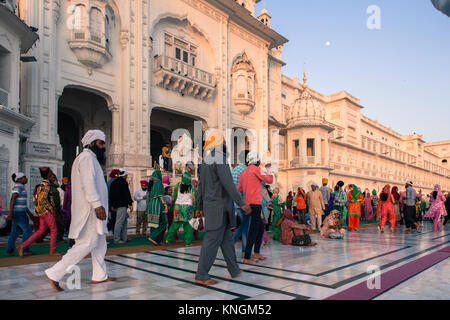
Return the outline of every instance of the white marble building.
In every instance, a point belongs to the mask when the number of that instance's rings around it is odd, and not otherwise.
[[[0,144],[7,151],[2,151],[0,158],[8,158],[8,175],[20,168],[30,177],[29,188],[40,180],[38,166],[50,165],[60,177],[68,175],[84,132],[89,129],[98,128],[104,130],[107,136],[108,151],[107,172],[112,168],[124,167],[129,170],[133,188],[138,187],[138,181],[149,174],[153,161],[157,160],[163,144],[170,141],[173,129],[184,128],[194,136],[194,121],[202,121],[202,128],[272,130],[279,129],[280,168],[276,179],[283,192],[328,176],[332,184],[341,179],[364,187],[379,188],[386,183],[402,185],[407,178],[415,180],[419,188],[429,190],[436,183],[441,183],[445,189],[450,190],[449,172],[446,162],[450,149],[450,141],[428,146],[419,135],[403,136],[362,115],[360,101],[346,92],[325,96],[282,74],[282,45],[289,41],[270,27],[270,14],[265,10],[259,15],[254,13],[255,0],[8,0],[9,5],[25,23],[38,29],[39,40],[29,52],[38,62],[20,64],[20,85],[17,78],[8,88],[0,81],[0,88],[12,97],[5,107],[15,109],[15,116],[20,118],[24,130],[31,127],[31,132],[19,139],[17,129],[13,140],[1,130],[1,126],[9,122],[0,109]],[[7,199],[11,185],[9,180],[1,191]],[[17,69],[11,71],[11,77],[17,77]],[[2,25],[0,40],[5,32]],[[20,111],[18,106],[20,87]]]

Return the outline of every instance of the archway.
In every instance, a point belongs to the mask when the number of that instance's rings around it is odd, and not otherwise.
[[[106,141],[107,149],[106,153],[107,159],[112,140],[112,115],[108,108],[109,100],[104,96],[88,88],[82,88],[67,86],[64,90],[58,102],[58,132],[60,139],[60,143],[63,149],[63,159],[65,163],[63,168],[64,176],[70,177],[72,164],[76,157],[78,152],[82,152],[81,139],[87,130],[98,129],[103,131],[106,135]]]
[[[162,147],[168,142],[172,148],[178,143],[175,141],[171,141],[172,135],[173,132],[178,129],[183,129],[188,131],[192,140],[194,141],[195,131],[195,121],[203,121],[200,118],[186,114],[179,113],[165,108],[156,107],[152,109],[150,121],[151,132],[150,137],[150,146],[153,164],[156,162],[158,163],[160,155],[162,154]]]

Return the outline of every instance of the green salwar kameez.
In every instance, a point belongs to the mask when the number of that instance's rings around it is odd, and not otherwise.
[[[167,237],[167,242],[171,243],[175,242],[175,236],[181,226],[183,226],[184,238],[185,245],[190,246],[194,236],[193,233],[193,229],[189,222],[193,218],[196,209],[196,205],[197,191],[194,185],[191,186],[192,202],[192,206],[183,204],[176,204],[180,191],[180,187],[181,183],[178,183],[173,195],[172,210],[174,214],[174,219],[172,224],[169,229]],[[191,184],[190,176],[185,172],[183,180],[186,186]]]
[[[282,212],[281,207],[285,204],[283,203],[279,203],[279,195],[272,200],[273,208],[273,220],[272,225],[270,229],[273,235],[273,239],[279,241],[281,236],[281,223],[278,225],[282,215]]]
[[[164,211],[164,207],[162,199],[164,195],[163,187],[162,182],[162,176],[161,171],[157,170],[151,175],[154,180],[153,185],[151,189],[148,193],[147,202],[147,207],[148,221],[150,225],[151,229],[150,230],[151,234],[150,238],[154,241],[159,244],[163,241],[164,233],[167,227],[168,223],[167,217]]]

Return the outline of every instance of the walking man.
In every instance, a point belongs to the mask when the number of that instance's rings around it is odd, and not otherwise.
[[[408,180],[405,186],[406,190],[406,199],[405,204],[406,204],[404,213],[405,217],[405,225],[406,223],[407,232],[411,232],[414,225],[416,227],[417,232],[420,232],[420,226],[421,225],[416,222],[416,207],[415,209],[416,197],[417,195],[415,189],[411,186],[413,186],[413,182]]]
[[[146,212],[147,206],[147,190],[149,184],[147,180],[140,180],[141,189],[137,190],[134,195],[134,200],[137,201],[137,205],[136,226],[136,234],[141,236],[141,226],[142,228],[142,235],[145,236],[148,228],[148,217]]]
[[[205,219],[204,226],[206,232],[201,250],[195,282],[199,284],[210,286],[219,283],[215,280],[210,279],[209,272],[216,258],[219,246],[226,262],[228,271],[233,278],[237,277],[241,272],[237,263],[233,239],[231,229],[236,226],[236,218],[234,213],[233,200],[248,214],[252,213],[250,207],[244,203],[234,185],[229,166],[226,162],[226,150],[223,135],[216,130],[207,135],[204,148],[204,158],[203,162],[200,166],[200,176],[197,197],[198,215],[204,215]]]
[[[242,172],[239,182],[238,191],[243,192],[245,201],[251,208],[251,219],[247,242],[245,250],[245,254],[243,262],[246,264],[256,264],[256,261],[251,259],[252,258],[251,254],[254,246],[254,253],[253,258],[260,260],[264,260],[267,259],[260,254],[260,249],[264,232],[264,224],[261,217],[262,203],[262,182],[269,184],[273,184],[273,175],[264,175],[261,173],[260,160],[257,152],[251,151],[248,155],[247,160],[249,167]]]
[[[235,209],[238,216],[240,220],[240,224],[233,236],[234,242],[237,242],[241,237],[242,251],[242,257],[244,258],[250,223],[250,216],[245,214],[245,212],[241,209],[237,203],[235,203]],[[239,183],[240,177],[243,171],[247,168],[248,165],[247,158],[249,151],[247,150],[241,152],[239,162],[240,160],[240,164],[233,169],[232,172],[233,181],[237,189]],[[242,200],[244,199],[242,191],[240,193]]]
[[[128,170],[121,168],[119,171],[119,176],[117,180],[112,183],[111,188],[110,195],[112,208],[116,211],[116,221],[114,229],[114,242],[120,244],[126,243],[128,240],[127,228],[128,214],[127,210],[129,207],[131,212],[133,202],[127,180],[128,174]]]
[[[64,255],[63,259],[51,268],[46,270],[45,273],[52,287],[59,292],[64,290],[59,286],[59,282],[70,268],[82,260],[90,253],[92,258],[93,269],[92,284],[117,280],[107,276],[104,259],[107,247],[106,240],[107,229],[108,195],[107,187],[101,166],[106,163],[105,150],[106,152],[105,135],[101,130],[89,130],[81,141],[85,149],[76,159],[73,164],[71,177],[72,185],[72,219],[70,227],[69,238],[76,240],[75,245]]]

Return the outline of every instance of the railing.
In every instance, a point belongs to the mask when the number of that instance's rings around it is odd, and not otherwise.
[[[196,81],[206,84],[212,87],[216,86],[215,85],[215,78],[213,74],[205,71],[174,58],[167,56],[159,56],[155,58],[155,70],[163,69],[165,70],[169,70],[180,75],[180,76],[189,78]]]
[[[1,88],[0,89],[0,105],[3,105],[4,107],[8,107],[8,99],[9,93],[5,90]]]

